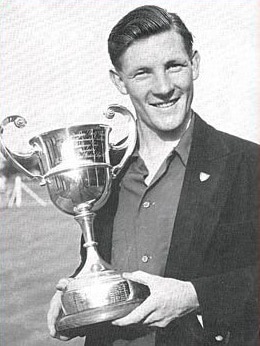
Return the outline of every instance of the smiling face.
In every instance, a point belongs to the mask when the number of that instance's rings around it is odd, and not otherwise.
[[[193,81],[198,77],[199,71],[199,56],[196,51],[191,59],[184,47],[183,40],[181,36],[173,30],[171,30],[142,39],[135,41],[132,45],[131,44],[120,58],[121,67],[120,71],[111,71],[111,76],[113,81],[121,93],[129,95],[136,111],[139,124],[142,128],[148,127],[156,132],[165,131],[176,131],[189,119],[193,94]]]

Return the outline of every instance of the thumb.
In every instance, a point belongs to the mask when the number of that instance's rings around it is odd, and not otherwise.
[[[60,291],[66,290],[65,289],[71,280],[74,280],[71,278],[62,278],[62,280],[61,278],[56,286],[56,289]]]
[[[49,310],[47,316],[47,322],[50,334],[54,338],[56,334],[55,323],[57,319],[60,314],[61,310],[61,302],[60,298],[61,292],[57,291],[53,297],[51,301]]]
[[[155,277],[156,276],[142,271],[134,271],[136,272],[128,273],[124,273],[122,274],[123,278],[137,282],[145,285],[150,286],[154,280]]]

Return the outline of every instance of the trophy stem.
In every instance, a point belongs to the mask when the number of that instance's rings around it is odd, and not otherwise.
[[[107,270],[111,270],[110,265],[103,260],[98,253],[97,248],[98,243],[94,239],[94,229],[93,225],[96,214],[88,210],[85,210],[75,217],[75,219],[79,224],[81,228],[85,242],[83,246],[86,248],[86,261],[82,269],[76,277],[80,277],[90,273],[98,272]]]

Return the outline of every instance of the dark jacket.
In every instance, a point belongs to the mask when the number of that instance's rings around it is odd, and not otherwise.
[[[257,327],[258,323],[257,284],[258,222],[258,157],[259,147],[255,144],[216,130],[204,122],[200,117],[196,115],[192,144],[175,222],[164,276],[192,282],[195,287],[200,305],[200,310],[204,324],[204,330],[200,326],[196,317],[193,313],[176,320],[169,324],[166,328],[158,329],[156,340],[158,345],[191,346],[216,345],[249,346],[256,346],[258,342]],[[112,192],[108,202],[98,213],[95,223],[95,232],[99,245],[99,250],[105,260],[110,261],[113,220],[117,207],[120,176],[113,184]],[[85,252],[82,247],[81,254],[83,264],[85,260]],[[92,341],[86,341],[86,345],[100,345]],[[209,175],[208,180],[201,179]]]

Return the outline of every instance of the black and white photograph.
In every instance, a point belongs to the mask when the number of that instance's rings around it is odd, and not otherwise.
[[[0,4],[0,102],[1,108],[0,129],[1,287],[1,344],[9,346],[191,346],[259,346],[258,296],[258,233],[259,223],[260,65],[260,0],[174,0],[32,0],[3,0]]]

